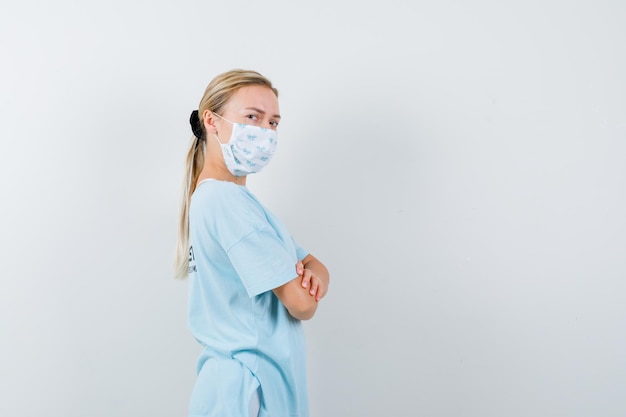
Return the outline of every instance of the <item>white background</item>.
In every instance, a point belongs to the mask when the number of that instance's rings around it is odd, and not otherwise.
[[[306,323],[312,417],[427,416],[463,417],[566,416],[623,416],[626,412],[626,165],[626,4],[621,1],[319,1],[302,4],[292,1],[37,1],[4,1],[0,7],[0,176],[2,183],[0,313],[0,415],[15,417],[185,416],[199,348],[186,328],[186,282],[173,280],[171,268],[184,157],[191,133],[187,121],[212,76],[232,68],[256,69],[271,79],[281,92],[280,149],[272,164],[247,184],[286,223],[297,240],[327,264],[331,272],[331,290],[312,321]]]

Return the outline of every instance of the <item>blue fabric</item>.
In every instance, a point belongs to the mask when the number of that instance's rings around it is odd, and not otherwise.
[[[190,400],[190,416],[248,417],[250,399],[258,388],[261,404],[259,417],[290,416],[309,417],[305,362],[305,341],[300,321],[293,318],[271,290],[297,277],[294,265],[308,254],[296,244],[281,221],[264,207],[246,187],[229,182],[209,180],[201,183],[193,193],[190,209],[190,248],[188,325],[193,335],[204,348],[198,362],[198,377]]]

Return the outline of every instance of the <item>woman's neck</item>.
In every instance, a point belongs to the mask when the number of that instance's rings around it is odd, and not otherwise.
[[[216,180],[232,182],[236,184],[241,186],[245,186],[247,177],[245,176],[238,177],[233,175],[227,168],[211,162],[212,161],[205,160],[205,164],[198,178],[196,185],[202,181],[206,179],[216,179]]]

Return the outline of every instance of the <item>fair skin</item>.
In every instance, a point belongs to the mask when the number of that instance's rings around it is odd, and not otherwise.
[[[329,273],[325,266],[313,256],[310,254],[296,264],[296,269],[297,277],[283,285],[274,289],[273,291],[287,309],[292,316],[300,320],[307,320],[313,317],[317,308],[319,302],[327,293],[329,281]]]
[[[294,279],[272,290],[293,317],[300,320],[307,320],[313,317],[319,301],[326,295],[329,283],[329,273],[325,266],[310,254],[296,264]],[[272,90],[264,86],[255,85],[243,87],[237,90],[220,111],[220,116],[235,123],[251,124],[262,127],[277,130],[280,119],[278,100]],[[227,143],[232,132],[232,125],[206,109],[201,116],[207,133],[206,146],[206,155],[203,169],[199,175],[198,182],[209,178],[225,181],[229,181],[242,186],[246,185],[246,176],[236,177],[226,167],[220,147],[220,143]]]

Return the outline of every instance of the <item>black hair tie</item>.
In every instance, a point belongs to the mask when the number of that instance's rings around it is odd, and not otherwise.
[[[194,110],[191,114],[189,121],[191,126],[192,131],[195,137],[201,140],[203,139],[203,131],[201,123],[199,118],[199,114],[198,110]]]

